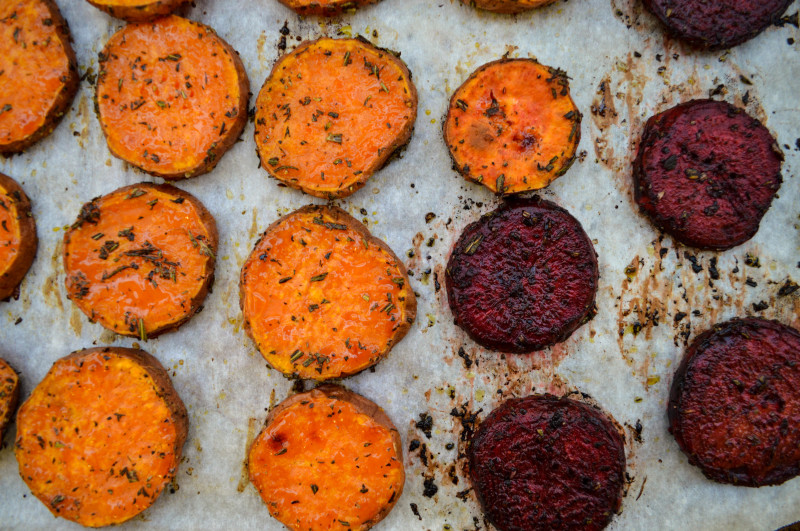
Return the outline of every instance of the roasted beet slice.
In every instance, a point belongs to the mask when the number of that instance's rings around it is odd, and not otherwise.
[[[508,400],[490,414],[477,431],[468,448],[469,470],[472,484],[488,518],[500,531],[519,531],[577,529],[592,530],[605,528],[620,506],[626,464],[623,438],[609,419],[597,409],[581,402],[549,395],[536,395]]]
[[[700,248],[723,250],[739,245],[754,236],[782,181],[780,170],[783,156],[770,132],[758,121],[739,109],[725,102],[709,100],[692,100],[655,115],[647,121],[633,169],[635,201],[656,226],[684,244]]]
[[[694,46],[711,49],[720,49],[734,46],[755,37],[771,24],[778,21],[793,0],[644,0],[645,5],[667,28],[672,34]]]
[[[594,316],[598,276],[598,265],[593,245],[578,221],[565,210],[548,201],[535,197],[531,199],[512,199],[498,209],[466,227],[450,256],[446,272],[446,284],[449,303],[457,324],[477,342],[485,347],[506,352],[530,352],[566,340],[575,330]]]
[[[800,474],[800,332],[780,323],[756,318],[735,319],[716,326],[697,337],[687,351],[674,377],[668,407],[670,430],[691,464],[699,467],[708,478],[719,482],[754,487],[780,484]]]

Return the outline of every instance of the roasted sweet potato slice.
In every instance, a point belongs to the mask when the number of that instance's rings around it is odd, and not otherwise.
[[[139,22],[151,20],[157,17],[170,14],[183,6],[190,4],[192,0],[87,0],[89,3],[115,17],[132,22]]]
[[[565,210],[550,202],[535,197],[531,199],[513,199],[498,209],[466,227],[456,244],[448,261],[445,276],[448,301],[456,324],[465,330],[477,343],[494,350],[519,353],[535,351],[565,340],[578,328],[594,317],[599,274],[596,255],[591,241],[578,221]]]
[[[466,179],[480,183],[499,194],[510,194],[543,188],[567,171],[573,162],[580,137],[581,115],[570,96],[567,75],[561,70],[542,65],[532,59],[502,59],[484,65],[474,72],[455,92],[451,98],[444,128],[444,137],[457,169]]]
[[[633,168],[635,202],[656,226],[684,244],[700,248],[723,250],[742,244],[756,234],[761,220],[769,208],[782,183],[781,168],[783,155],[771,133],[755,118],[726,102],[707,100],[691,100],[651,117],[646,123]]]
[[[238,54],[209,27],[177,16],[167,16],[151,22],[128,25],[113,35],[99,56],[101,72],[98,76],[96,94],[98,116],[110,150],[116,156],[152,174],[168,179],[190,178],[212,170],[225,152],[238,138],[247,120],[249,81]]]
[[[70,43],[69,29],[56,4],[51,0],[6,0],[0,3],[0,153],[6,154],[20,152],[51,133],[68,109],[79,86],[76,57]]]
[[[38,242],[35,223],[31,210],[31,203],[18,183],[9,177],[0,173],[0,301],[14,296],[18,287],[32,264],[38,247]]]
[[[19,378],[15,370],[10,366],[6,360],[0,358],[0,446],[4,437],[5,431],[12,419],[17,407],[19,396]]]
[[[380,0],[278,0],[283,4],[301,15],[334,16],[340,14],[345,11],[350,11],[363,6],[375,3]]]
[[[621,504],[626,464],[623,438],[611,420],[595,407],[567,398],[559,398],[549,395],[534,395],[523,398],[509,400],[493,411],[482,424],[471,441],[468,450],[470,479],[488,519],[500,530],[558,531],[563,530],[598,530],[606,527]]]
[[[384,165],[392,154],[410,140],[417,111],[417,93],[406,65],[392,52],[376,48],[363,39],[335,39],[323,38],[303,44],[277,62],[258,95],[256,106],[255,140],[262,167],[273,177],[292,187],[318,197],[331,198],[347,196],[362,187],[370,176]]]
[[[643,0],[643,4],[658,18],[673,35],[697,47],[716,50],[731,47],[751,39],[759,34],[771,24],[779,21],[781,16],[794,0]]]
[[[416,315],[416,300],[404,266],[386,244],[370,235],[366,227],[337,207],[309,205],[281,218],[271,225],[256,244],[241,273],[240,298],[246,330],[270,365],[284,374],[320,380],[351,375],[375,364],[406,334]]]
[[[248,462],[250,478],[273,516],[293,531],[367,530],[386,516],[400,497],[405,480],[401,439],[396,428],[383,410],[368,399],[335,385],[324,385],[311,391],[294,395],[283,402],[270,412],[266,425],[251,447]]]
[[[513,14],[540,7],[553,3],[556,0],[462,0],[463,3],[482,9],[499,13],[509,14]]]
[[[778,322],[756,318],[736,319],[717,325],[698,336],[688,349],[674,376],[668,407],[670,430],[691,464],[699,467],[705,476],[714,481],[752,487],[780,484],[800,475],[800,332]]]
[[[78,351],[58,360],[20,408],[17,419],[16,455],[21,476],[33,493],[53,514],[89,527],[98,527],[124,522],[148,508],[175,475],[188,431],[188,417],[184,404],[172,386],[169,376],[157,359],[144,351],[117,347],[105,347]]]
[[[84,205],[77,220],[65,234],[63,256],[68,296],[91,320],[119,334],[137,337],[143,340],[180,326],[198,310],[213,279],[218,238],[215,220],[198,199],[188,193],[171,186],[142,183],[121,188]]]

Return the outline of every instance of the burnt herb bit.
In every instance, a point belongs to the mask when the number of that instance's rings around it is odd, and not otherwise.
[[[311,484],[310,487],[312,491],[313,494],[315,494],[318,492],[319,488],[316,484]]]
[[[96,225],[100,219],[100,210],[95,202],[93,201],[83,205],[76,221],[71,227],[73,229],[78,229],[85,223],[94,224]]]
[[[470,256],[474,254],[477,250],[483,238],[483,234],[479,234],[477,237],[472,240],[464,250],[464,254]]]
[[[126,194],[126,199],[131,199],[139,197],[146,194],[147,193],[146,191],[139,188],[135,188],[135,189],[131,191],[127,196]]]
[[[89,283],[87,278],[81,271],[71,277],[72,297],[77,299],[81,299],[86,296],[89,292]]]
[[[101,278],[102,281],[105,281],[113,277],[117,274],[127,269],[132,269],[137,270],[139,267],[136,263],[129,264],[120,266],[113,270],[109,272],[104,272]]]
[[[111,253],[119,247],[118,241],[111,240],[107,240],[98,250],[100,259],[105,260],[109,257]]]
[[[321,216],[315,218],[311,221],[315,224],[323,226],[329,229],[336,230],[347,230],[347,226],[343,224],[336,223],[330,222],[325,222]]]
[[[118,232],[118,237],[127,239],[131,242],[135,240],[135,236],[133,232],[133,228],[132,226],[130,227],[122,230]]]
[[[139,339],[142,341],[147,341],[148,337],[146,332],[144,320],[143,318],[138,318],[138,325]]]
[[[468,104],[464,101],[460,99],[457,99],[454,105],[463,111],[466,111],[468,107]]]
[[[327,141],[330,142],[341,144],[342,142],[342,134],[328,134],[326,138]]]
[[[791,280],[792,279],[787,279],[783,286],[778,290],[778,296],[783,297],[790,295],[800,289],[799,285]]]
[[[215,253],[211,249],[205,242],[205,236],[201,235],[194,236],[191,230],[187,230],[190,240],[194,248],[199,248],[201,253],[211,258],[215,258]]]
[[[324,273],[311,277],[310,282],[316,282],[324,280],[328,275],[328,272],[324,272]]]

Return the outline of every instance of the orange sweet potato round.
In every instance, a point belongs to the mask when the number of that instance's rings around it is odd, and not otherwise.
[[[119,189],[84,205],[77,220],[65,234],[63,257],[68,296],[91,320],[119,334],[137,337],[143,340],[180,326],[198,311],[213,280],[218,239],[215,221],[199,200],[187,193],[172,186],[141,183]]]
[[[148,508],[175,475],[188,431],[188,418],[185,406],[172,386],[169,376],[157,359],[144,351],[117,347],[105,347],[78,351],[58,360],[19,410],[17,420],[16,456],[21,476],[33,493],[53,514],[89,527],[98,527],[124,522]]]
[[[484,65],[477,70],[456,90],[451,99],[444,128],[444,137],[457,169],[466,179],[480,183],[499,194],[511,194],[543,188],[567,171],[573,162],[580,138],[581,115],[569,94],[568,77],[562,70],[542,65],[532,59],[502,59]]]
[[[548,5],[556,0],[462,0],[462,2],[478,8],[499,13],[509,14],[513,14]]]
[[[15,370],[4,359],[0,358],[0,445],[2,443],[5,432],[16,410],[19,397],[19,377]]]
[[[68,109],[79,86],[76,57],[70,43],[69,29],[54,0],[4,0],[0,5],[0,153],[5,154],[20,152],[51,133]]]
[[[367,530],[386,516],[402,494],[405,479],[401,439],[396,428],[384,411],[372,401],[338,386],[326,385],[290,397],[270,412],[265,427],[250,448],[248,463],[250,478],[273,516],[293,531],[354,530]]]
[[[284,5],[301,15],[334,16],[340,14],[345,11],[350,11],[363,6],[375,3],[380,0],[278,0]]]
[[[181,7],[191,3],[191,0],[86,0],[92,5],[106,12],[111,16],[133,22],[139,22],[151,20],[157,17],[169,14],[174,12]]]
[[[225,152],[238,138],[247,120],[247,104],[249,93],[249,81],[238,54],[209,27],[177,16],[168,16],[146,23],[130,24],[112,36],[99,56],[101,71],[97,79],[96,97],[98,117],[110,150],[116,156],[152,174],[168,179],[190,178],[212,170]]]
[[[416,316],[416,300],[404,266],[387,245],[371,235],[365,226],[337,207],[309,205],[277,220],[261,237],[242,269],[240,284],[240,300],[246,330],[270,365],[285,375],[320,380],[351,375],[375,364],[407,333]]]
[[[20,186],[12,179],[0,173],[0,301],[14,296],[19,286],[34,260],[38,245],[35,222],[31,210],[31,203]]]
[[[406,65],[392,52],[376,48],[363,39],[338,39],[322,38],[302,45],[278,61],[261,89],[256,102],[255,131],[256,148],[263,168],[273,177],[292,187],[318,197],[329,198],[344,197],[360,189],[374,172],[383,167],[393,153],[407,144],[411,136],[417,112],[417,93]]]

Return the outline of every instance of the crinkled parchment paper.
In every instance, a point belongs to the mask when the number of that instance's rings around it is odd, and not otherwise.
[[[374,176],[360,192],[336,203],[362,221],[406,261],[419,302],[418,318],[407,337],[374,369],[343,381],[345,385],[382,405],[401,431],[406,451],[406,491],[378,530],[487,529],[464,472],[465,439],[473,425],[507,397],[539,392],[586,392],[617,420],[625,432],[630,486],[611,529],[772,529],[800,519],[800,478],[778,487],[751,489],[715,484],[690,465],[667,430],[666,403],[672,374],[687,342],[714,323],[736,316],[758,315],[800,327],[800,292],[780,297],[777,292],[789,278],[800,282],[800,140],[800,36],[793,24],[770,28],[757,38],[728,52],[698,53],[668,38],[638,0],[561,0],[548,7],[514,17],[475,11],[454,0],[387,0],[336,20],[302,19],[274,0],[200,0],[186,15],[211,26],[240,53],[256,94],[282,47],[325,35],[363,35],[378,45],[400,51],[419,89],[420,103],[415,133],[404,155]],[[449,96],[477,66],[505,55],[536,58],[569,73],[573,98],[584,115],[579,161],[542,194],[572,212],[595,242],[601,271],[597,317],[560,345],[532,355],[500,355],[477,346],[453,325],[443,288],[443,266],[462,227],[498,205],[498,199],[478,185],[467,184],[453,169],[440,131]],[[243,331],[238,299],[239,270],[260,233],[279,216],[317,199],[278,185],[257,164],[251,123],[212,173],[177,184],[200,198],[216,218],[220,233],[216,282],[203,311],[178,330],[141,345],[163,362],[190,413],[190,431],[175,484],[146,512],[121,527],[127,529],[281,529],[246,478],[243,466],[247,444],[259,432],[269,407],[288,397],[293,383],[269,368]],[[73,33],[81,73],[87,74],[73,105],[54,134],[20,156],[0,160],[0,170],[20,181],[33,202],[40,243],[37,257],[16,301],[0,303],[0,351],[22,374],[22,396],[26,397],[56,359],[85,346],[134,344],[93,324],[66,298],[60,254],[64,227],[74,221],[83,202],[127,184],[154,179],[111,157],[93,111],[91,81],[97,71],[97,53],[121,24],[80,0],[58,0]],[[630,164],[643,123],[650,115],[690,98],[710,95],[745,107],[775,133],[786,155],[781,192],[752,240],[728,252],[696,252],[659,235],[632,202]],[[0,528],[75,529],[76,524],[53,518],[17,475],[12,426],[0,455]],[[759,259],[759,268],[745,264],[747,252]]]

